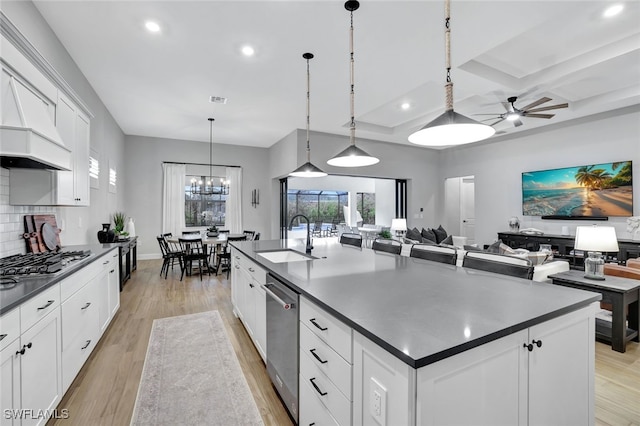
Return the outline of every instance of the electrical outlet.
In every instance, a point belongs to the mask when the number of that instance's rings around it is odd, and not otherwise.
[[[370,378],[370,395],[369,402],[370,414],[377,423],[382,426],[386,426],[386,389],[374,378]]]

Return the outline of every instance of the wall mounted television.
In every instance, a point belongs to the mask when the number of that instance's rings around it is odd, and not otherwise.
[[[633,215],[632,162],[628,161],[616,162],[578,166],[557,169],[526,172],[522,173],[522,194],[523,216],[540,216],[544,219],[576,219],[605,220],[609,217],[628,217]]]

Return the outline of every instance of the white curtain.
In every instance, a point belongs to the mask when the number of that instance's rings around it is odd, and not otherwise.
[[[242,216],[242,169],[238,167],[226,167],[226,178],[229,183],[229,193],[226,202],[225,228],[229,230],[232,233],[243,233]]]
[[[186,169],[185,164],[171,164],[163,163],[163,187],[162,210],[162,233],[166,233],[170,232],[175,236],[179,236],[185,227],[185,191]]]

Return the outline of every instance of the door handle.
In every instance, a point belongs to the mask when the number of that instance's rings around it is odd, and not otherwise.
[[[50,305],[54,303],[54,300],[49,300],[46,304],[41,307],[37,308],[37,310],[41,310],[45,309],[50,306]]]
[[[315,377],[310,379],[311,384],[312,384],[317,392],[322,396],[328,395],[327,394],[327,392],[322,392],[321,390],[315,382],[314,383]]]
[[[310,349],[311,354],[322,364],[324,364],[328,362],[328,360],[323,360],[315,353],[316,349],[314,348],[315,349]]]

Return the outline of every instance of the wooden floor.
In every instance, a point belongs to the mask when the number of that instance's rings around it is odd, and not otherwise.
[[[179,282],[179,269],[170,274],[167,280],[158,276],[162,261],[138,261],[138,269],[127,283],[121,295],[121,308],[105,334],[59,405],[58,410],[65,408],[69,410],[69,419],[50,421],[49,424],[73,425],[128,425],[132,414],[153,320],[159,318],[201,312],[215,309],[219,311],[261,414],[266,425],[291,425],[292,423],[270,383],[265,366],[240,322],[232,313],[229,284],[224,274],[216,278],[205,276],[201,282],[198,276],[186,278]],[[612,351],[608,345],[596,343],[596,425],[640,425],[640,344],[631,342],[624,354]]]

